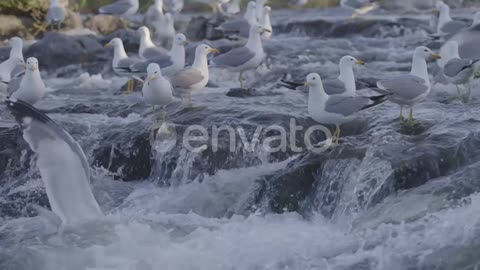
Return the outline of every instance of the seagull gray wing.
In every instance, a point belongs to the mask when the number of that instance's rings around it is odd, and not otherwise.
[[[130,1],[126,0],[120,0],[118,1],[113,3],[109,5],[104,6],[100,8],[99,9],[99,13],[104,14],[122,15],[123,14],[133,7],[133,5]]]
[[[239,47],[241,48],[236,48],[229,51],[212,59],[212,62],[219,66],[232,67],[237,67],[243,65],[254,57],[255,57],[255,53],[246,47]]]
[[[469,59],[463,59],[456,58],[449,60],[445,66],[444,67],[444,74],[450,77],[454,77],[455,76],[464,70],[472,66],[473,65],[473,61]]]
[[[342,94],[346,91],[344,82],[337,78],[338,79],[326,80],[323,83],[323,84],[325,91],[328,95],[335,95]]]
[[[63,22],[65,18],[65,14],[64,10],[60,7],[56,6],[49,8],[46,18],[48,23],[56,23]]]
[[[360,111],[365,107],[370,104],[370,100],[366,97],[358,96],[351,97],[335,96],[330,96],[325,106],[325,111],[331,113],[340,114],[346,117],[354,114]]]
[[[130,66],[130,69],[134,72],[146,72],[147,68],[149,64],[154,63],[158,64],[162,69],[171,66],[173,63],[170,57],[171,56],[166,55],[165,56],[152,59],[149,60],[136,63]]]
[[[152,59],[167,55],[169,51],[164,48],[158,47],[151,47],[146,49],[145,49],[143,53],[142,52],[142,57],[146,59]]]
[[[454,20],[452,20],[443,25],[440,29],[441,31],[445,33],[454,34],[465,28],[469,27],[468,26],[465,22]]]
[[[125,59],[121,59],[114,68],[115,69],[129,70],[132,65],[138,63],[140,60],[132,58],[123,58]]]
[[[400,76],[395,78],[384,80],[379,81],[376,85],[380,88],[388,91],[394,96],[404,99],[409,99],[407,100],[413,99],[424,93],[428,91],[428,87],[424,84],[427,82],[421,78],[413,75],[407,74],[409,75]]]
[[[369,97],[357,96],[350,97],[338,96],[330,96],[326,103],[325,107],[325,111],[331,113],[339,114],[345,117],[351,116],[358,112],[368,108],[372,107],[381,103],[385,101],[384,94],[380,96]]]
[[[184,89],[188,89],[192,86],[200,82],[204,79],[204,77],[199,70],[195,69],[195,68],[190,67],[184,69],[180,71],[172,78],[171,83],[174,88]]]

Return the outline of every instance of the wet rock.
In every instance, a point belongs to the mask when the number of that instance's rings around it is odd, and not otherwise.
[[[133,52],[137,54],[140,43],[138,34],[135,31],[123,29],[119,29],[109,34],[102,38],[101,39],[102,44],[106,44],[114,38],[118,38],[122,39],[125,49],[128,52]]]
[[[450,128],[441,129],[431,128],[418,135],[405,137],[400,141],[389,142],[371,147],[372,143],[365,136],[366,141],[347,141],[321,154],[306,153],[292,162],[283,170],[260,181],[265,186],[257,192],[258,204],[266,202],[273,211],[280,213],[286,211],[297,211],[303,214],[307,214],[311,211],[319,211],[327,217],[332,217],[335,213],[347,209],[354,212],[356,208],[364,209],[372,207],[378,204],[391,194],[402,191],[421,187],[440,177],[447,176],[462,168],[480,160],[480,152],[476,146],[480,143],[480,135],[458,127],[464,125],[457,123]],[[480,185],[473,186],[469,184],[454,184],[449,187],[457,191],[452,192],[445,189],[447,193],[460,195],[456,199],[467,196],[473,192],[480,190]],[[346,192],[354,192],[349,199],[353,205],[341,207],[341,194]],[[478,125],[478,121],[470,120],[470,125]],[[451,182],[452,178],[447,177],[446,181]],[[347,185],[352,190],[346,191]],[[469,178],[460,177],[465,180]]]
[[[93,31],[98,33],[102,35],[108,35],[121,28],[123,28],[123,23],[121,18],[108,15],[96,15],[89,18],[85,21],[85,26]]]
[[[149,134],[142,131],[147,131],[147,129],[139,129],[133,124],[122,130],[130,130],[135,129],[141,131],[134,135],[128,134],[116,129],[114,129],[107,133],[101,140],[102,142],[99,148],[95,149],[93,153],[94,159],[93,165],[106,168],[111,172],[115,174],[117,178],[126,181],[139,180],[148,178],[150,175],[153,162],[151,151],[151,147],[149,139]]]
[[[247,88],[249,89],[243,88],[232,88],[227,92],[226,96],[231,97],[236,97],[241,98],[258,96],[259,94],[256,89],[252,88]]]
[[[33,56],[38,58],[42,70],[54,71],[57,68],[70,65],[87,64],[94,62],[98,62],[105,61],[107,58],[103,47],[94,36],[70,36],[55,32],[49,32],[39,41],[30,46],[26,51],[26,56]]]
[[[226,18],[218,14],[218,15],[208,18],[201,16],[192,18],[187,26],[186,31],[186,36],[189,40],[196,41],[205,40],[203,39],[211,40],[215,40],[220,39],[224,37],[222,31],[215,29],[226,20]]]

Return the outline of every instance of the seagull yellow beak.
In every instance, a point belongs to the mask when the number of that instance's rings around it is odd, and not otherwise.
[[[184,41],[183,45],[186,46],[188,46],[190,44],[189,41]]]
[[[209,51],[212,53],[217,54],[221,52],[217,49],[213,48],[212,47]]]
[[[361,60],[357,60],[355,63],[359,65],[365,65],[365,62]]]
[[[433,8],[432,10],[432,14],[438,14],[439,12],[440,11],[436,8]]]
[[[435,53],[436,54],[432,54],[431,56],[433,60],[437,60],[442,58],[440,55]]]
[[[310,86],[310,83],[308,82],[306,82],[305,81],[304,86]]]
[[[269,29],[264,28],[263,31],[266,32],[270,33],[273,32]]]
[[[147,82],[150,82],[156,79],[158,77],[156,75],[152,75],[147,77]]]
[[[110,43],[108,43],[104,45],[104,48],[110,48],[111,44],[110,46]]]

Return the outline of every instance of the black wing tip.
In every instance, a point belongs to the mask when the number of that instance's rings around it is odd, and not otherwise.
[[[304,83],[294,82],[295,81],[290,81],[283,79],[281,79],[279,85],[286,88],[293,90],[296,90],[296,88],[304,85]]]
[[[30,117],[37,120],[45,123],[50,122],[56,123],[42,112],[30,104],[22,100],[18,99],[13,100],[8,96],[5,101],[7,107],[15,118],[18,123],[22,123],[24,117]]]

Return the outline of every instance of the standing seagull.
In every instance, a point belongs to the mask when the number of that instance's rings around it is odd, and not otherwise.
[[[167,79],[162,76],[161,70],[158,64],[152,63],[147,67],[147,71],[148,75],[142,89],[142,94],[144,101],[148,104],[152,105],[153,119],[153,128],[154,130],[159,127],[158,125],[155,106],[162,106],[162,120],[164,124],[166,120],[166,114],[165,107],[173,101],[172,87],[171,83]]]
[[[443,36],[451,36],[468,27],[468,24],[462,21],[452,20],[450,14],[450,10],[449,6],[442,1],[437,1],[436,5],[436,9],[434,9],[434,12],[439,12],[439,15],[437,27],[437,34]]]
[[[61,0],[51,0],[51,3],[47,13],[46,19],[48,24],[50,24],[52,31],[55,24],[56,25],[57,25],[59,31],[61,27],[61,25],[65,19],[65,11],[63,6],[60,1]]]
[[[146,26],[142,26],[137,30],[140,34],[140,38],[139,55],[143,58],[149,60],[147,59],[152,59],[160,56],[168,54],[168,50],[162,47],[157,47],[153,42],[151,39],[150,31],[149,30]]]
[[[173,76],[171,80],[173,86],[176,92],[180,94],[183,101],[183,95],[186,94],[188,95],[189,105],[192,105],[191,97],[191,93],[203,89],[207,84],[209,79],[208,62],[207,57],[209,53],[218,53],[219,51],[210,47],[209,45],[201,44],[196,47],[195,55],[195,59],[192,66],[187,68],[183,69]]]
[[[250,31],[249,38],[245,46],[238,48],[233,49],[227,52],[212,59],[213,63],[218,66],[226,69],[232,72],[239,72],[239,79],[241,88],[243,88],[243,72],[249,70],[257,68],[260,65],[264,58],[264,53],[260,35],[271,30],[265,29],[261,26],[257,25],[252,25]]]
[[[273,29],[271,24],[270,19],[271,7],[269,6],[264,6],[262,16],[259,22],[259,24],[265,29],[270,31],[264,31],[261,36],[263,40],[268,40],[271,38]]]
[[[448,81],[456,86],[457,92],[457,97],[461,99],[461,92],[459,86],[460,85],[470,84],[470,80],[473,75],[474,71],[474,66],[479,60],[464,59],[459,56],[458,44],[455,40],[451,40],[446,43],[444,47],[449,54],[449,59],[443,68],[443,71]],[[467,101],[470,96],[471,92],[471,86],[469,85],[467,99]]]
[[[147,72],[147,68],[151,63],[155,63],[159,65],[163,71],[161,72],[168,77],[175,74],[179,71],[185,67],[185,47],[188,43],[184,34],[178,33],[175,38],[173,45],[169,53],[166,55],[158,56],[160,57],[150,59],[144,62],[140,62],[135,64],[130,67],[131,71],[135,73],[143,73]]]
[[[24,66],[23,49],[23,42],[21,38],[17,37],[13,37],[9,40],[11,47],[9,58],[0,64],[0,81],[5,83],[9,83],[11,79],[15,72],[20,67]],[[3,88],[3,84],[2,87]]]
[[[120,76],[132,78],[136,74],[132,74],[129,70],[130,70],[130,66],[140,61],[136,60],[138,59],[129,58],[125,51],[124,46],[122,40],[118,38],[114,38],[108,43],[104,47],[106,48],[113,47],[113,54],[114,54],[112,63],[112,67],[115,73]],[[134,88],[134,81],[130,79],[128,82],[127,91],[132,92]]]
[[[321,78],[317,73],[311,73],[306,78],[305,85],[309,87],[308,106],[309,115],[317,122],[325,124],[333,124],[336,126],[336,130],[333,136],[336,144],[338,144],[341,131],[340,128],[341,124],[349,122],[353,120],[358,112],[375,106],[382,103],[386,100],[384,95],[376,96],[372,97],[354,96],[328,95],[325,92]]]
[[[404,105],[410,107],[409,122],[413,125],[413,106],[417,103],[423,101],[430,92],[431,88],[426,60],[430,58],[435,59],[441,59],[441,56],[433,52],[429,48],[422,46],[415,48],[413,56],[411,72],[407,75],[400,76],[390,79],[378,81],[377,84],[378,89],[372,89],[384,93],[389,93],[388,99],[392,102],[400,105],[400,119],[403,123],[404,118],[402,113]]]
[[[153,26],[157,21],[161,21],[164,15],[163,10],[164,3],[163,0],[155,0],[154,4],[150,6],[145,14],[144,19],[144,24],[148,27],[153,28]]]
[[[184,0],[164,0],[164,10],[169,13],[173,14],[177,14],[180,13],[184,6]]]
[[[322,83],[326,94],[331,95],[356,96],[356,82],[353,70],[353,66],[356,64],[360,65],[364,65],[366,62],[359,60],[352,56],[346,55],[341,58],[339,62],[339,66],[340,74],[337,78],[329,80],[323,80]],[[291,89],[296,89],[300,87],[304,87],[304,83],[299,83],[283,80],[281,81],[287,85],[281,85]]]
[[[40,75],[39,68],[38,60],[33,57],[27,58],[25,75],[21,81],[19,88],[12,94],[11,99],[14,100],[19,99],[32,105],[33,105],[46,95],[46,89]]]

